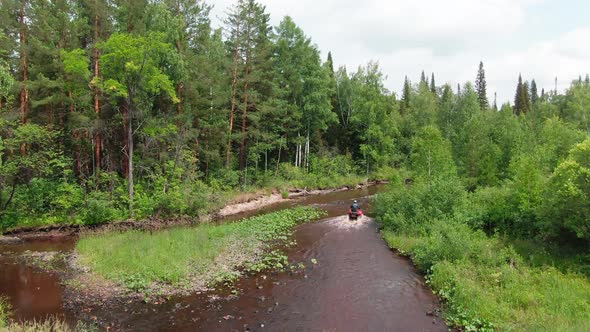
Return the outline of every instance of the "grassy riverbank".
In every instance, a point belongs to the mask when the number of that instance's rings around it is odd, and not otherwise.
[[[104,278],[121,284],[132,290],[147,292],[161,291],[166,292],[199,289],[211,283],[234,278],[239,274],[238,268],[258,270],[267,267],[284,267],[286,257],[275,251],[269,252],[270,248],[277,244],[286,242],[294,225],[315,219],[323,215],[320,210],[305,208],[296,208],[250,218],[239,222],[217,225],[206,224],[191,228],[177,228],[154,233],[135,231],[121,233],[117,232],[89,235],[81,238],[76,247],[79,264],[90,268],[91,272]]]
[[[390,247],[411,258],[419,270],[424,273],[433,290],[443,301],[443,314],[450,327],[470,331],[590,331],[590,303],[589,256],[583,247],[574,246],[569,251],[564,244],[541,242],[540,238],[509,235],[491,235],[475,225],[485,225],[493,204],[481,204],[481,193],[467,193],[460,183],[450,178],[442,178],[417,182],[410,186],[398,181],[391,184],[389,192],[378,195],[375,203],[376,215],[384,228],[383,235]]]
[[[497,238],[491,238],[480,232],[476,232],[463,225],[445,225],[441,223],[433,227],[429,235],[419,236],[411,236],[388,231],[384,231],[384,237],[390,246],[411,257],[420,270],[424,272],[432,288],[445,302],[445,317],[452,327],[464,328],[469,331],[513,330],[520,331],[590,331],[590,283],[587,277],[579,274],[561,271],[550,265],[531,265],[509,245]]]

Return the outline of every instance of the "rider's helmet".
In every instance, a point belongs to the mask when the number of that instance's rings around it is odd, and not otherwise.
[[[354,200],[353,203],[358,203],[357,200]]]

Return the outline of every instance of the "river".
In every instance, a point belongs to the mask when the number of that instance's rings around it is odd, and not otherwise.
[[[0,246],[0,294],[8,297],[15,310],[15,320],[43,319],[51,315],[72,322],[79,320],[95,322],[103,329],[130,331],[447,331],[444,321],[431,313],[438,311],[439,305],[437,300],[408,260],[397,255],[389,250],[377,231],[377,227],[370,217],[364,217],[361,221],[351,222],[343,215],[352,199],[357,198],[370,215],[370,202],[368,197],[379,191],[379,187],[304,197],[238,216],[233,219],[298,205],[316,206],[327,211],[328,215],[320,221],[297,227],[293,235],[298,244],[287,251],[290,262],[304,262],[306,267],[298,272],[265,273],[241,279],[235,287],[239,292],[237,296],[228,290],[223,290],[174,298],[160,304],[117,301],[108,304],[86,303],[69,303],[65,299],[66,290],[57,274],[45,272],[26,264],[18,255],[26,250],[70,252],[75,244],[75,238],[30,241],[23,244]]]

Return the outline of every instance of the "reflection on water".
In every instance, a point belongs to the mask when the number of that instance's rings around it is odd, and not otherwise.
[[[25,263],[18,255],[26,251],[54,251],[63,252],[72,250],[75,243],[73,238],[63,238],[61,239],[45,239],[13,245],[0,245],[0,295],[7,297],[14,310],[14,318],[19,321],[24,320],[40,320],[50,316],[65,317],[63,306],[63,289],[57,274],[44,272]]]

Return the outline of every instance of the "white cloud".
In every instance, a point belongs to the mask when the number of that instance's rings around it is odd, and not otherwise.
[[[557,45],[558,51],[562,54],[572,57],[577,58],[590,58],[590,43],[587,41],[590,41],[590,28],[581,28],[571,31],[566,34],[558,41]]]
[[[332,51],[336,65],[346,65],[350,72],[371,60],[378,60],[387,78],[387,88],[400,92],[405,74],[415,81],[423,69],[428,74],[435,72],[437,83],[441,84],[447,82],[455,86],[468,80],[473,82],[480,59],[484,62],[490,98],[498,91],[498,103],[512,100],[519,72],[526,79],[536,78],[539,88],[553,89],[555,76],[559,79],[558,88],[562,90],[577,76],[590,70],[590,28],[579,27],[552,39],[543,40],[541,33],[535,31],[532,39],[523,32],[529,22],[528,12],[531,6],[540,4],[545,0],[422,0],[418,1],[396,0],[366,0],[362,2],[354,0],[259,0],[271,15],[271,24],[278,24],[283,16],[289,15],[319,47],[325,56],[328,51]],[[222,18],[228,6],[235,1],[217,0],[212,2],[216,7],[213,14]]]

